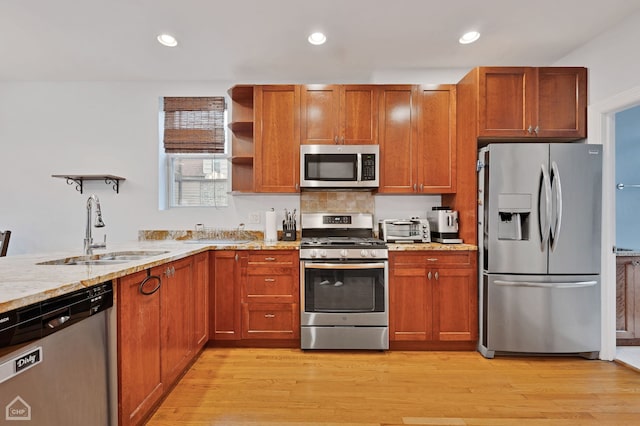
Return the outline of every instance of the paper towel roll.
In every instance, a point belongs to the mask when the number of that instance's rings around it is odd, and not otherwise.
[[[277,240],[277,232],[276,215],[275,211],[265,211],[265,223],[264,238],[265,242],[270,243],[275,243]]]

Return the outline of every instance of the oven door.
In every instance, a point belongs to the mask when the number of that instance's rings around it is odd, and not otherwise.
[[[388,326],[388,261],[384,260],[365,262],[360,260],[354,261],[319,261],[301,260],[301,326],[321,325],[336,326]]]

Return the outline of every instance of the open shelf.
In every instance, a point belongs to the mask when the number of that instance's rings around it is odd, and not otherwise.
[[[66,174],[61,175],[52,175],[52,177],[58,178],[62,178],[66,179],[68,185],[76,184],[76,190],[83,194],[83,184],[85,180],[102,180],[108,185],[112,185],[112,189],[117,193],[119,193],[119,187],[120,181],[127,180],[123,177],[108,174],[96,175],[92,174],[88,175]]]

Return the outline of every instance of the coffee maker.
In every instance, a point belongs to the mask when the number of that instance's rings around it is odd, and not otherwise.
[[[439,207],[433,207],[431,211],[427,212],[427,219],[429,223],[431,237],[432,241],[439,242],[445,244],[455,244],[462,243],[462,240],[458,236],[458,212],[450,209],[450,207],[444,206]]]

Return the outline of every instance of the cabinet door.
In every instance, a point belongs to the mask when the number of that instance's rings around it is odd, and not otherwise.
[[[640,295],[640,258],[627,256],[618,256],[616,260],[616,339],[637,339],[640,328],[635,325],[640,322],[640,300],[638,300]]]
[[[377,86],[371,85],[346,85],[341,87],[340,92],[340,112],[339,143],[344,144],[378,144],[378,95]]]
[[[425,267],[419,265],[397,264],[392,267],[389,289],[390,298],[389,302],[390,340],[397,341],[424,341],[432,339],[432,329],[433,303],[432,288],[426,277]],[[416,257],[418,263],[420,258]]]
[[[193,257],[183,259],[151,269],[153,275],[162,275],[163,284],[161,294],[162,366],[163,383],[172,384],[187,366],[190,360],[193,349]]]
[[[528,131],[529,127],[535,127],[532,114],[535,109],[536,74],[534,68],[524,67],[484,67],[479,70],[478,137],[491,137],[524,138],[536,136]]]
[[[255,103],[256,119],[254,132],[255,136],[255,192],[274,192],[278,193],[295,192],[299,191],[300,107],[300,86],[288,85],[277,85],[275,86],[256,86],[255,93]]]
[[[300,144],[334,144],[339,142],[339,105],[340,99],[339,86],[333,85],[307,85],[301,87],[301,118],[300,116],[301,127]]]
[[[163,394],[163,384],[161,372],[161,354],[160,299],[160,277],[150,278],[142,285],[147,276],[147,272],[143,271],[118,279],[117,293],[118,373],[118,416],[120,425],[140,424]]]
[[[477,339],[477,278],[475,268],[443,268],[434,270],[431,276],[434,290],[434,339],[442,341],[469,341]]]
[[[419,174],[418,191],[422,193],[448,193],[455,192],[456,188],[456,91],[455,85],[441,85],[437,86],[421,86],[418,101],[419,120],[418,125],[418,168]]]
[[[214,305],[211,331],[213,340],[238,340],[241,338],[240,283],[241,272],[240,261],[243,254],[246,258],[246,252],[238,251],[216,251],[214,257],[214,283],[211,303]]]
[[[415,105],[417,93],[417,86],[407,85],[400,85],[396,86],[381,86],[379,96],[379,134],[380,156],[380,185],[378,189],[378,193],[413,193],[417,190],[418,174],[418,147],[416,131],[417,118]]]
[[[577,139],[586,137],[587,95],[587,73],[586,68],[558,67],[544,67],[537,69],[538,76],[537,83],[537,118],[534,122],[537,129],[536,136],[541,137],[553,137]]]
[[[203,252],[194,256],[194,271],[193,284],[194,288],[193,297],[193,329],[194,333],[193,340],[193,345],[196,351],[202,348],[207,342],[209,338],[209,282],[209,252]]]

